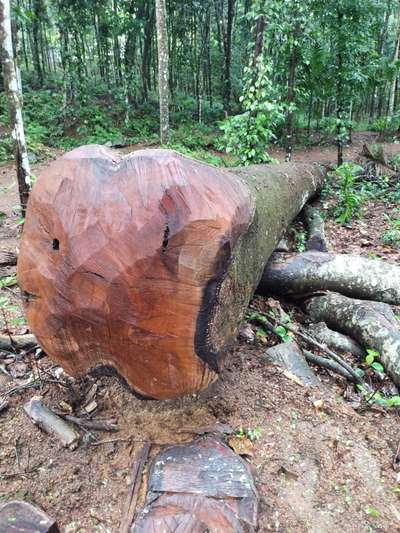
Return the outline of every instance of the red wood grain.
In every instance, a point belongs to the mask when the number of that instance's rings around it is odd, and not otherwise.
[[[208,300],[210,291],[229,265],[239,237],[250,225],[253,209],[248,188],[235,175],[190,159],[169,150],[143,150],[122,158],[113,151],[100,146],[92,145],[76,149],[55,161],[40,176],[31,193],[18,263],[18,279],[25,296],[27,318],[31,329],[48,355],[74,376],[79,376],[98,366],[111,366],[142,396],[163,399],[176,397],[202,389],[215,379],[218,361],[211,365],[206,353],[207,340],[195,334],[207,320],[213,303]]]

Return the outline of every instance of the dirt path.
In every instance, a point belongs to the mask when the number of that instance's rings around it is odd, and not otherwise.
[[[5,366],[15,376],[12,384],[4,385],[4,375],[0,372],[0,388],[24,385],[32,374],[32,368],[38,369],[43,381],[40,391],[46,404],[59,410],[65,401],[78,415],[88,392],[95,384],[96,416],[103,418],[117,417],[119,433],[96,432],[98,440],[132,438],[131,443],[123,440],[94,447],[88,435],[78,449],[72,452],[62,448],[56,441],[32,426],[23,413],[22,406],[35,392],[31,389],[21,390],[10,398],[9,409],[0,413],[0,503],[11,498],[22,498],[37,504],[58,520],[62,531],[67,533],[118,532],[129,481],[129,469],[140,439],[153,440],[152,457],[164,446],[193,439],[190,428],[208,425],[217,421],[229,424],[235,429],[260,427],[261,435],[249,460],[260,496],[260,531],[286,533],[323,533],[400,532],[400,474],[394,470],[392,463],[400,438],[398,412],[374,408],[359,414],[342,398],[347,389],[343,380],[320,373],[327,392],[318,392],[300,386],[284,376],[278,368],[266,364],[260,357],[266,347],[238,342],[219,381],[211,389],[197,396],[166,402],[138,400],[115,377],[87,378],[75,383],[80,402],[64,387],[45,380],[62,378],[62,371],[45,357],[35,363],[23,358]],[[376,226],[383,216],[380,207],[372,217],[354,224],[353,230],[341,229],[333,222],[328,224],[329,236],[337,249],[359,251],[359,240],[368,237],[368,244],[361,252],[380,254],[392,260],[399,260],[398,250],[382,247],[378,232],[360,233],[370,225]],[[0,210],[7,214],[0,227],[0,245],[8,248],[17,246],[18,217],[13,207],[17,202],[16,189],[11,189],[0,195]],[[294,160],[335,160],[335,147],[296,151]],[[354,158],[365,140],[371,140],[373,133],[355,135],[355,143],[345,154]],[[12,179],[11,166],[0,169],[0,186],[6,186]],[[39,174],[41,165],[33,170]],[[346,242],[347,231],[352,236]],[[281,151],[274,156],[281,158]]]

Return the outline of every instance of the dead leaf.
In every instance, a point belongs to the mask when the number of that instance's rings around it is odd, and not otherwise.
[[[243,456],[248,456],[252,457],[254,448],[253,442],[247,437],[242,437],[240,438],[236,436],[233,436],[228,439],[228,444],[236,454]]]

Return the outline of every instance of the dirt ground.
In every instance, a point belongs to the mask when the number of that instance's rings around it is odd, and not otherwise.
[[[317,370],[325,386],[322,390],[303,387],[287,378],[280,369],[261,359],[266,346],[237,341],[219,381],[201,394],[173,401],[150,401],[137,399],[114,377],[89,377],[73,383],[73,392],[61,384],[66,379],[61,370],[45,357],[38,360],[22,357],[0,363],[14,377],[10,383],[0,370],[0,391],[30,384],[32,372],[41,377],[40,389],[24,388],[9,396],[9,408],[0,413],[0,503],[16,497],[33,502],[55,518],[65,533],[118,532],[130,479],[130,468],[134,454],[144,440],[152,441],[151,458],[166,445],[193,440],[193,429],[219,422],[227,423],[235,430],[261,428],[261,437],[254,442],[253,456],[248,457],[260,497],[259,530],[285,533],[372,532],[394,533],[400,530],[400,475],[392,465],[400,440],[399,411],[373,408],[359,413],[343,396],[352,397],[343,379]],[[33,426],[23,411],[23,405],[35,394],[42,394],[45,405],[58,410],[71,406],[76,416],[80,414],[89,393],[97,403],[96,418],[116,418],[119,429],[118,433],[94,432],[97,443],[87,432],[75,452],[62,448],[58,442]],[[354,222],[351,228],[343,228],[332,222],[327,223],[328,236],[337,251],[372,254],[400,262],[399,251],[382,245],[378,237],[385,225],[382,215],[385,206],[377,201],[367,209],[368,216]],[[0,212],[4,212],[0,228],[0,248],[9,250],[18,247],[18,216],[14,207],[17,203],[16,188],[0,193]],[[294,160],[335,160],[335,147],[295,152]],[[372,133],[355,135],[355,142],[345,156],[355,159],[364,141],[373,139]],[[7,187],[13,180],[12,166],[0,166],[0,187]],[[18,302],[17,288],[1,291],[13,302]],[[26,325],[10,326],[13,332],[27,331]],[[33,170],[40,175],[40,164]],[[142,494],[138,507],[144,503]]]

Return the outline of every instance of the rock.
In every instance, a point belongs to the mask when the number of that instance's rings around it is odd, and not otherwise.
[[[313,371],[309,366],[302,352],[296,342],[292,340],[292,341],[273,346],[266,351],[266,358],[278,365],[295,377],[304,385],[313,386],[317,386],[321,384],[319,380]]]
[[[7,503],[0,507],[0,533],[60,533],[57,523],[40,509],[26,502],[14,500]]]

